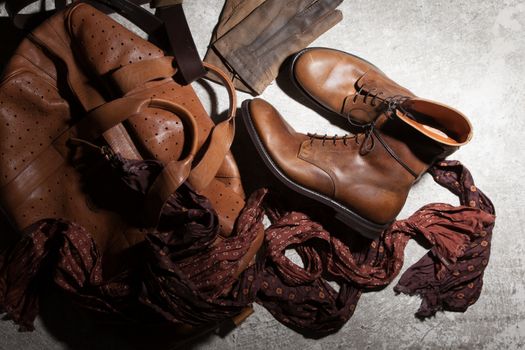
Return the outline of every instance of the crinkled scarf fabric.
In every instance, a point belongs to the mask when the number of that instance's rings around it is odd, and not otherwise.
[[[439,203],[426,205],[407,219],[397,221],[376,240],[354,245],[331,233],[301,212],[283,212],[264,205],[265,190],[253,193],[240,215],[233,235],[225,239],[218,239],[217,217],[209,201],[185,185],[173,194],[163,212],[161,222],[162,229],[149,234],[138,250],[144,263],[108,280],[103,279],[102,257],[89,233],[75,223],[51,219],[40,221],[27,229],[22,239],[7,253],[0,255],[0,308],[24,329],[32,329],[34,319],[38,313],[39,283],[43,278],[52,281],[81,305],[107,314],[118,315],[128,319],[137,319],[143,310],[177,324],[201,325],[220,322],[236,315],[253,302],[258,302],[271,312],[274,317],[287,326],[309,337],[320,337],[336,332],[352,315],[362,293],[379,289],[389,284],[399,273],[403,265],[404,249],[410,239],[417,238],[431,247],[427,254],[405,272],[395,287],[395,292],[421,296],[422,302],[416,316],[428,317],[440,310],[464,311],[477,300],[481,292],[483,274],[488,263],[495,212],[492,203],[475,185],[469,171],[457,161],[444,161],[432,167],[429,171],[436,181],[459,197],[460,206]],[[246,253],[261,227],[265,212],[273,222],[265,231],[265,242],[254,263],[238,276],[239,258]],[[285,250],[294,248],[304,262],[302,268],[285,257]],[[340,286],[336,291],[328,281],[334,281]]]

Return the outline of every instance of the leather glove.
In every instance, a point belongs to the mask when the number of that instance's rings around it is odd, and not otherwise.
[[[210,45],[206,53],[204,60],[205,62],[210,63],[220,68],[228,75],[229,75],[236,89],[247,92],[253,93],[251,89],[243,83],[243,81],[237,78],[235,73],[213,48],[213,43],[217,42],[217,39],[222,37],[230,30],[238,24],[266,0],[226,0],[217,25],[216,26],[210,40]],[[214,75],[209,74],[207,78],[220,83]]]
[[[268,85],[276,78],[280,65],[290,55],[306,47],[314,40],[341,20],[343,14],[338,10],[334,10],[343,0],[293,0],[289,1],[275,0],[227,0],[212,39],[205,61],[219,66],[229,73],[237,89],[254,94],[261,94]]]

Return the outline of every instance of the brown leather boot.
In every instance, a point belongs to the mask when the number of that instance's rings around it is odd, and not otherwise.
[[[424,116],[425,124],[420,120],[413,120],[398,109],[382,114],[372,122],[362,127],[362,132],[354,136],[322,136],[297,133],[288,125],[275,108],[262,99],[243,102],[243,117],[250,135],[265,163],[278,178],[295,191],[314,199],[334,209],[339,219],[366,237],[375,238],[394,220],[404,205],[410,188],[432,163],[449,155],[471,139],[471,124],[461,113],[445,108]],[[416,110],[428,111],[429,105],[423,101],[410,101],[412,114]]]
[[[386,110],[392,109],[392,105],[402,107],[409,101],[425,101],[426,108],[433,108],[431,104],[436,104],[435,109],[444,110],[448,107],[433,101],[421,99],[416,96],[410,91],[388,78],[379,68],[367,61],[351,54],[328,48],[308,48],[297,53],[293,59],[292,68],[292,80],[299,89],[308,97],[324,108],[360,123],[370,123]]]

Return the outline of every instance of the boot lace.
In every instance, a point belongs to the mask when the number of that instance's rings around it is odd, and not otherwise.
[[[353,139],[356,144],[360,145],[359,149],[359,153],[362,157],[372,151],[375,145],[375,139],[377,139],[391,156],[411,174],[417,179],[418,174],[405,163],[386,142],[376,129],[376,125],[381,115],[380,113],[372,122],[363,124],[354,122],[350,115],[350,111],[344,114],[348,123],[354,128],[360,131],[353,135],[346,134],[342,136],[337,135],[333,136],[312,134],[310,133],[306,134],[310,137],[310,144],[314,143],[314,139],[321,139],[323,147],[328,139],[335,145],[338,140],[342,140],[345,146],[348,140]],[[372,96],[370,103],[373,107],[378,105],[373,103],[379,100],[384,107],[383,111],[387,118],[394,119],[397,111],[399,111],[410,118],[414,119],[412,115],[401,105],[411,97],[400,95],[389,96],[384,98],[377,97],[385,93],[381,92],[374,93],[378,90],[374,88],[367,91],[363,99],[365,103],[370,96]],[[343,104],[343,111],[346,101],[350,99],[356,103],[357,96],[363,92],[364,85],[355,94],[347,96]],[[360,135],[364,135],[361,142],[359,139]]]
[[[363,103],[367,103],[374,107],[381,105],[383,106],[382,111],[390,115],[397,109],[398,110],[405,114],[410,115],[402,106],[403,103],[411,97],[403,95],[399,95],[385,96],[384,92],[379,90],[375,87],[367,89],[366,85],[362,85],[355,93],[348,95],[344,98],[341,113],[348,117],[353,108],[349,108],[348,112],[343,112],[346,110],[349,103],[356,104],[359,97],[363,95]]]
[[[312,145],[315,140],[321,140],[321,145],[324,146],[328,142],[334,145],[339,141],[342,141],[344,145],[348,145],[348,141],[354,141],[358,145],[360,145],[359,152],[362,156],[368,153],[374,148],[374,138],[372,135],[375,129],[375,121],[371,123],[365,124],[357,124],[348,119],[349,123],[356,127],[360,128],[362,130],[354,134],[345,134],[342,136],[338,136],[336,133],[334,136],[330,136],[327,134],[322,135],[315,133],[307,133],[307,136],[310,137],[310,145]],[[361,141],[359,140],[361,135],[365,135],[363,136]]]

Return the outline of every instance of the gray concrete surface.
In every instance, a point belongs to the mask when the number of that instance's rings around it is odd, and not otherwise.
[[[316,41],[312,45],[332,47],[359,55],[373,62],[394,79],[420,96],[444,102],[457,108],[470,117],[475,129],[473,141],[452,156],[470,167],[477,184],[494,202],[498,216],[494,233],[491,259],[485,275],[483,291],[479,301],[464,314],[445,312],[421,323],[413,315],[419,305],[419,299],[405,296],[395,296],[391,287],[379,292],[364,294],[352,319],[336,334],[320,340],[307,339],[280,324],[264,309],[256,306],[256,313],[238,328],[225,337],[211,336],[194,345],[198,349],[418,349],[479,349],[513,349],[525,347],[525,280],[524,205],[525,185],[521,178],[525,173],[523,152],[525,128],[523,113],[525,102],[525,2],[514,0],[487,0],[483,1],[451,0],[384,1],[346,0],[340,7],[344,15],[343,21]],[[19,333],[11,322],[0,322],[0,349],[59,349],[76,348],[76,344],[83,342],[95,344],[92,348],[116,348],[106,339],[91,340],[89,331],[82,333],[84,338],[72,343],[54,338],[44,322],[38,321],[34,333]],[[277,84],[273,84],[261,96],[276,106],[292,125],[302,131],[333,134],[343,132],[328,121],[289,97]],[[186,0],[185,8],[200,54],[204,55],[208,41],[221,9],[223,1]],[[426,203],[437,201],[457,203],[456,199],[426,176],[413,190],[400,217],[406,217]],[[418,260],[425,252],[412,241],[406,251],[405,268]],[[216,85],[212,85],[222,101],[219,110],[226,108],[224,91]],[[240,101],[249,96],[240,94]]]

